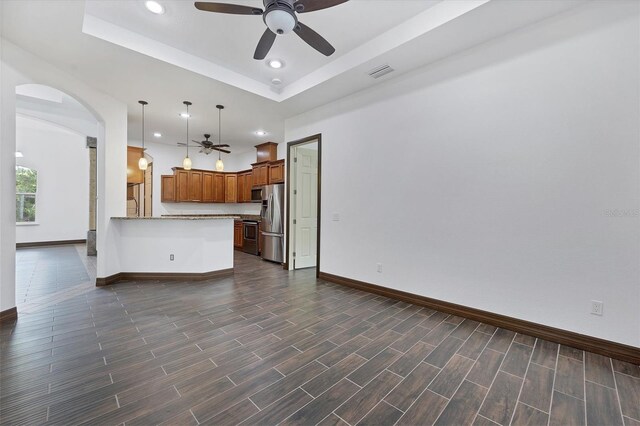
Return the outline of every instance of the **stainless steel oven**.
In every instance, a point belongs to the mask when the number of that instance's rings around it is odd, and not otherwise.
[[[259,227],[258,221],[248,220],[243,220],[243,240],[242,251],[252,254],[257,255],[259,254],[258,249]]]

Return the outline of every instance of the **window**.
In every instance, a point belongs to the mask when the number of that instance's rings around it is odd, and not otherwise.
[[[16,223],[26,223],[35,222],[36,218],[36,204],[37,182],[37,171],[21,166],[16,166]]]

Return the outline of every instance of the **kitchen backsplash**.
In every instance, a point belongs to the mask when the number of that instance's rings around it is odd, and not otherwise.
[[[259,215],[261,203],[216,204],[181,203],[174,204],[170,203],[162,203],[161,211],[154,211],[154,216],[169,215],[202,214],[236,214]]]

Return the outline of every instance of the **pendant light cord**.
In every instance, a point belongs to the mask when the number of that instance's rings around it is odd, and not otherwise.
[[[221,141],[221,109],[219,109],[219,144],[218,148],[220,149]],[[218,150],[219,156],[219,161],[221,158],[221,151]]]
[[[189,155],[189,118],[190,120],[189,111],[189,104],[187,104],[186,107],[187,111],[186,130],[187,141],[186,139],[187,149],[187,158]]]

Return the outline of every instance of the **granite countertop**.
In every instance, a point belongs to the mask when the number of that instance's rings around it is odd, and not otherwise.
[[[111,219],[122,220],[209,220],[226,219],[230,219],[235,220],[240,219],[240,216],[234,215],[203,216],[183,215],[178,216],[144,217],[111,217]]]
[[[239,214],[235,215],[221,214],[195,214],[191,215],[162,215],[163,218],[173,218],[177,219],[186,217],[207,219],[208,218],[214,219],[223,217],[228,218],[232,217],[237,220],[248,220],[261,221],[261,216],[259,215]]]

